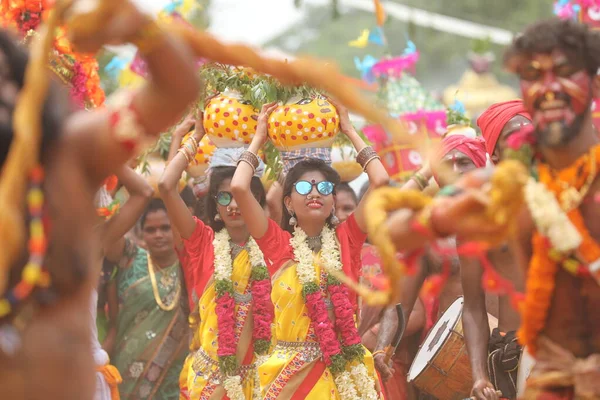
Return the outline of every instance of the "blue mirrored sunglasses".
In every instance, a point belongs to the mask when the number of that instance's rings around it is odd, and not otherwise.
[[[331,182],[327,181],[316,182],[314,181],[311,182],[302,180],[295,183],[294,186],[295,189],[298,194],[305,196],[309,194],[312,191],[313,187],[316,187],[318,192],[322,195],[327,196],[333,193],[335,185]]]

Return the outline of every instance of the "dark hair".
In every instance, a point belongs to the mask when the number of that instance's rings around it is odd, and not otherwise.
[[[166,206],[162,200],[157,198],[153,198],[148,205],[140,218],[140,227],[143,229],[146,222],[147,216],[151,213],[163,210],[167,212]]]
[[[571,60],[575,59],[581,61],[590,75],[595,76],[600,66],[600,33],[594,32],[586,25],[570,20],[563,20],[556,18],[545,20],[529,25],[524,32],[516,37],[504,56],[504,64],[510,68],[510,64],[514,57],[539,53],[550,53],[555,49],[559,49],[565,52]]]
[[[340,184],[340,176],[334,169],[323,161],[318,159],[306,159],[299,162],[293,167],[290,170],[286,176],[283,188],[283,201],[287,197],[291,195],[294,185],[300,178],[303,175],[308,172],[316,171],[320,172],[324,175],[326,180],[332,182],[334,185],[333,195],[335,195],[338,187]],[[283,205],[281,227],[288,232],[293,233],[293,227],[289,224],[289,220],[291,217],[284,202]],[[332,216],[329,216],[326,222],[330,227],[333,227],[331,220]]]
[[[225,227],[223,220],[215,221],[214,218],[217,214],[217,204],[215,199],[221,182],[227,179],[231,179],[235,173],[236,167],[217,167],[212,169],[209,182],[209,188],[208,193],[205,197],[205,218],[208,225],[212,228],[214,232],[218,232]],[[258,177],[253,176],[251,182],[251,191],[262,207],[264,208],[266,201],[266,193],[261,181]]]
[[[195,208],[197,201],[196,197],[194,194],[192,189],[187,185],[186,185],[180,193],[180,195],[187,207]]]
[[[336,186],[336,193],[345,192],[349,194],[353,200],[356,205],[358,205],[358,198],[355,191],[352,188],[349,184],[345,182],[342,182]]]
[[[49,90],[42,113],[42,122],[41,161],[45,161],[48,150],[60,134],[62,129],[62,123],[70,111],[69,105],[66,95],[66,89],[56,82],[52,81]],[[16,83],[19,91],[24,87],[25,72],[28,62],[28,55],[25,49],[18,45],[14,37],[7,30],[0,29],[0,52],[5,55],[5,60],[8,71],[8,80]],[[4,122],[0,121],[0,166],[4,164],[10,148],[14,134],[12,124],[12,119],[15,105],[0,100],[0,109],[4,109],[8,110],[9,116],[9,120]]]

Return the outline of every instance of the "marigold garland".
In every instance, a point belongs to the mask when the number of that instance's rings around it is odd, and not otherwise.
[[[102,106],[105,100],[105,94],[100,85],[100,77],[98,71],[98,64],[94,56],[89,54],[76,53],[67,37],[65,28],[58,28],[53,45],[54,51],[51,57],[50,68],[58,75],[60,79],[71,87],[71,94],[75,103],[80,107],[91,108]],[[51,7],[51,2],[44,0],[2,0],[2,12],[0,16],[0,26],[16,29],[25,41],[29,41],[31,37],[36,36],[36,30],[42,21],[46,20]]]
[[[530,262],[526,285],[526,294],[524,303],[521,309],[522,319],[522,324],[518,334],[520,342],[528,347],[530,352],[535,355],[537,339],[545,324],[553,293],[555,287],[556,273],[561,266],[571,273],[577,275],[588,275],[590,272],[586,265],[600,259],[600,248],[585,226],[585,222],[577,206],[566,215],[581,237],[581,241],[577,249],[571,254],[557,251],[549,239],[537,232],[533,237],[533,256]],[[589,157],[594,154],[596,162],[596,170],[600,165],[600,144],[567,168],[559,171],[557,180],[547,164],[539,164],[538,169],[540,182],[559,199],[565,187],[559,183],[559,180],[578,190],[584,185],[590,173]]]

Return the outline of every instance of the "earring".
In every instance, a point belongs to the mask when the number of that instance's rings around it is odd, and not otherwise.
[[[291,215],[291,219],[290,217],[289,222],[290,226],[295,227],[297,224],[297,219],[296,219],[293,211],[288,211]]]
[[[339,225],[340,224],[340,220],[339,219],[335,214],[335,210],[333,210],[331,218],[331,224],[335,226]]]
[[[214,218],[215,219],[213,220],[218,222],[222,220],[222,219],[219,213],[217,213]]]

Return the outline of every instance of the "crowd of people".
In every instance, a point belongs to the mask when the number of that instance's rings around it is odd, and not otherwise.
[[[505,65],[519,77],[523,99],[494,104],[477,118],[478,138],[448,133],[420,170],[396,185],[400,194],[438,193],[423,209],[390,211],[384,225],[400,259],[417,267],[398,282],[387,282],[401,293],[399,304],[372,305],[342,282],[341,276],[376,287],[386,280],[378,249],[369,243],[370,198],[391,181],[377,153],[355,131],[344,103],[329,99],[339,118],[339,131],[352,145],[369,182],[357,194],[324,157],[302,151],[267,189],[261,178],[266,170],[260,155],[269,137],[270,117],[279,104],[267,103],[260,109],[251,141],[244,147],[218,147],[210,159],[207,191],[195,191],[181,180],[206,134],[203,112],[189,111],[202,86],[189,51],[176,36],[155,30],[153,21],[132,6],[118,31],[107,30],[104,42],[132,42],[142,50],[151,78],[139,89],[122,91],[104,109],[71,112],[59,86],[52,85],[43,110],[40,166],[32,176],[26,202],[29,246],[24,246],[7,272],[6,291],[0,301],[0,392],[5,399],[343,399],[518,399],[600,399],[600,324],[592,311],[600,305],[600,257],[597,195],[600,185],[596,178],[600,137],[592,123],[592,102],[597,95],[600,60],[600,36],[577,22],[554,19],[533,24],[517,37],[506,53]],[[484,260],[459,249],[506,228],[483,218],[495,165],[501,165],[525,147],[534,149],[524,164],[534,177],[524,184],[524,212],[511,216],[519,226],[499,245],[485,248]],[[13,129],[14,111],[26,82],[27,53],[6,31],[0,31],[0,161],[7,166],[17,137]],[[176,119],[169,156],[156,187],[129,165],[142,144],[172,126]],[[526,383],[521,382],[525,352],[535,359]],[[30,269],[43,264],[45,281]],[[113,173],[118,181],[112,187],[102,182]],[[37,287],[25,296],[23,287],[33,281]],[[444,351],[452,360],[433,359]],[[490,278],[490,264],[499,278]],[[447,331],[454,342],[444,343]]]

